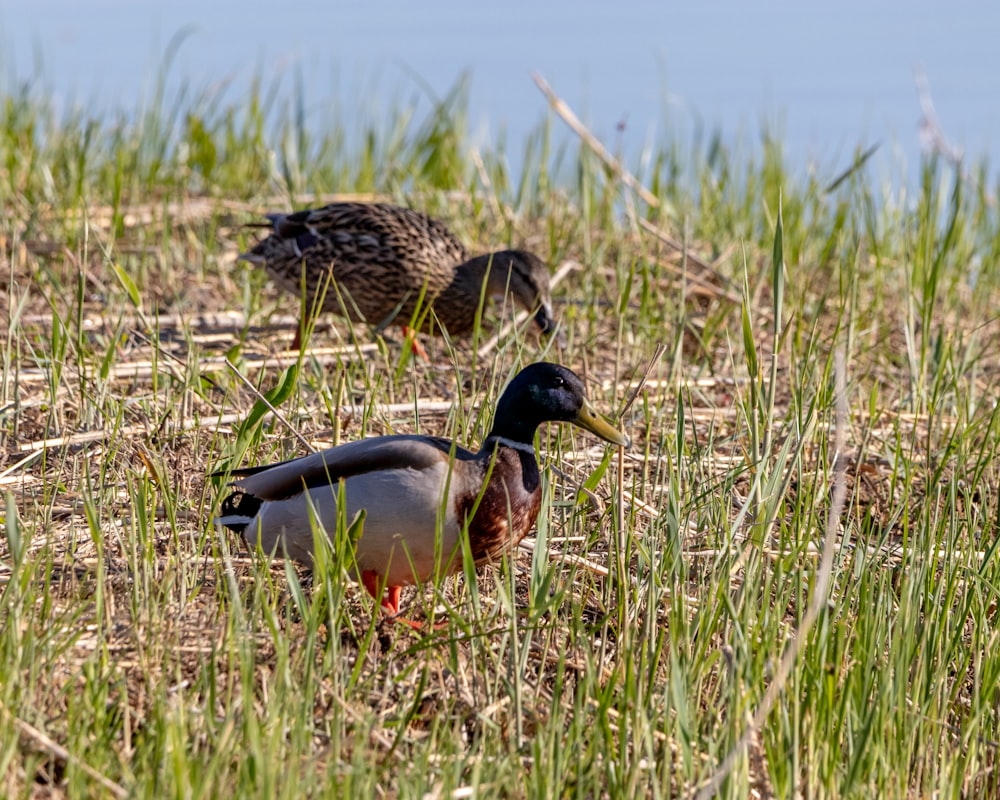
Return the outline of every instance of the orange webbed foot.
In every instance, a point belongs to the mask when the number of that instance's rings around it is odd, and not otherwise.
[[[417,338],[417,333],[404,324],[402,328],[405,338],[409,339],[411,343],[411,348],[412,352],[424,361],[429,363],[431,359],[426,351]]]
[[[425,631],[425,625],[402,616],[400,612],[400,604],[401,586],[385,586],[380,600],[380,590],[382,583],[380,574],[373,570],[364,570],[361,575],[362,583],[371,596],[380,602],[380,606],[387,612],[388,619],[392,622],[405,624],[417,631]],[[437,630],[438,626],[430,623],[430,629]]]
[[[362,584],[373,598],[380,601],[380,605],[392,614],[399,614],[399,602],[401,590],[401,586],[384,586],[379,573],[374,570],[362,570],[361,575]]]

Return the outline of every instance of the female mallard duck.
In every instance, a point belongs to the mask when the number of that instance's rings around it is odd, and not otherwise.
[[[505,297],[508,293],[518,305],[535,314],[535,322],[543,333],[550,333],[555,325],[552,315],[548,267],[533,254],[519,250],[506,250],[470,258],[463,246],[442,223],[418,211],[387,204],[343,202],[290,214],[267,214],[274,231],[240,258],[263,266],[280,287],[299,295],[305,286],[309,305],[322,294],[321,310],[345,315],[354,322],[364,322],[381,329],[394,322],[407,328],[420,304],[432,307],[439,323],[452,337],[471,334],[485,286],[486,296]],[[298,334],[293,349],[299,345]]]
[[[337,529],[337,496],[343,491],[346,521],[366,510],[361,536],[356,540],[354,559],[363,584],[377,600],[386,588],[381,604],[395,616],[399,611],[400,586],[426,581],[436,575],[452,575],[462,568],[460,538],[466,530],[471,553],[477,566],[494,560],[521,540],[534,525],[541,503],[540,477],[533,444],[535,430],[545,421],[569,421],[612,443],[628,447],[628,438],[597,415],[585,396],[582,380],[568,368],[550,363],[535,363],[523,369],[509,384],[497,404],[493,426],[477,454],[446,439],[420,435],[391,435],[362,440],[275,465],[236,470],[235,490],[223,502],[218,522],[269,552],[311,564],[314,539],[312,517],[329,534]]]

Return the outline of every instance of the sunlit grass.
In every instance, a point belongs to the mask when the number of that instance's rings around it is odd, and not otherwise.
[[[0,773],[6,795],[251,796],[449,796],[467,791],[510,796],[678,796],[702,787],[744,733],[807,609],[826,533],[836,458],[846,459],[847,501],[839,522],[829,598],[772,710],[720,790],[724,796],[983,796],[998,791],[997,485],[998,212],[986,168],[964,173],[929,159],[912,187],[890,196],[863,170],[795,177],[774,138],[742,157],[715,138],[687,153],[668,141],[634,172],[662,203],[650,209],[630,195],[589,150],[554,135],[552,117],[518,151],[468,152],[465,143],[466,84],[461,80],[428,111],[403,106],[393,118],[317,132],[302,120],[302,89],[292,78],[236,98],[186,87],[113,119],[60,113],[32,88],[0,99],[0,240],[4,246],[0,292],[0,494]],[[635,443],[623,460],[579,431],[551,425],[540,432],[547,493],[535,536],[503,565],[403,595],[412,614],[431,613],[443,629],[421,635],[381,620],[371,599],[347,578],[341,549],[310,574],[258,559],[212,525],[222,487],[213,470],[292,457],[310,446],[417,429],[478,446],[504,382],[523,364],[541,356],[585,374],[593,403],[609,413],[621,409],[651,358],[655,365],[621,422]],[[577,262],[554,291],[565,344],[543,343],[519,328],[488,348],[493,323],[468,342],[427,339],[432,365],[403,356],[402,344],[321,316],[301,357],[286,353],[299,307],[236,257],[254,235],[241,226],[268,211],[340,196],[384,197],[441,215],[474,251],[524,245],[556,265]],[[843,351],[849,415],[846,453],[834,452],[835,354]],[[280,410],[279,422],[233,371],[233,367]],[[687,260],[648,227],[688,245]]]

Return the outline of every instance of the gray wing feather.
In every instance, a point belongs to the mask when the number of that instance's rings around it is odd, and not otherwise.
[[[394,435],[365,439],[336,447],[239,476],[233,481],[233,485],[262,500],[281,500],[302,492],[304,487],[314,487],[332,483],[351,476],[381,470],[410,468],[420,471],[448,459],[452,443],[444,439],[415,435]],[[474,454],[463,448],[455,446],[455,459],[460,460],[474,459]]]

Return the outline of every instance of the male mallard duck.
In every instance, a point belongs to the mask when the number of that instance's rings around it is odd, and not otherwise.
[[[407,327],[420,303],[432,306],[439,323],[452,336],[467,336],[473,329],[484,286],[487,296],[503,297],[508,293],[518,305],[535,314],[535,322],[543,333],[550,333],[555,325],[552,315],[548,268],[539,258],[523,250],[506,250],[469,258],[465,249],[444,224],[418,211],[387,204],[343,202],[290,214],[267,214],[274,231],[240,258],[263,266],[280,287],[299,295],[304,284],[309,302],[325,290],[321,311],[344,314],[354,322],[365,322],[381,329],[392,322]],[[298,333],[293,348],[299,347]]]
[[[219,523],[242,535],[252,547],[259,543],[265,552],[312,563],[313,514],[326,532],[336,531],[338,492],[343,491],[348,523],[362,510],[367,511],[354,553],[357,570],[365,587],[378,600],[383,587],[388,591],[380,604],[397,616],[401,586],[460,571],[462,562],[460,542],[466,523],[470,550],[477,566],[494,560],[521,540],[534,525],[541,503],[540,477],[533,444],[535,430],[545,421],[569,421],[612,443],[627,447],[629,439],[597,415],[585,396],[582,380],[568,368],[550,363],[535,363],[524,368],[508,385],[497,404],[493,426],[477,454],[446,439],[420,435],[389,435],[362,440],[275,465],[236,470],[235,490],[223,501]]]

